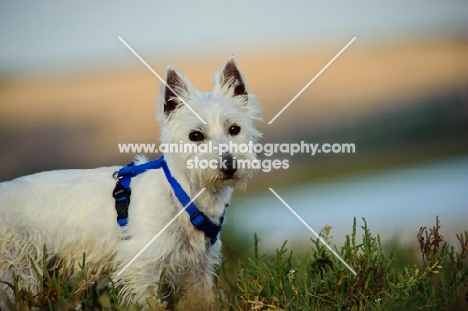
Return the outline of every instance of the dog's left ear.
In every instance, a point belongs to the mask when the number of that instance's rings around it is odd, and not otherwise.
[[[217,88],[220,93],[224,95],[229,95],[233,97],[238,97],[243,100],[247,101],[247,93],[245,81],[242,74],[238,68],[233,56],[231,56],[224,67],[221,71],[217,76],[215,83],[215,89]]]

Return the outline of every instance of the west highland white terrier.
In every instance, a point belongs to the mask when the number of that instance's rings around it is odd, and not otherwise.
[[[11,283],[18,277],[19,286],[38,294],[42,285],[35,272],[43,273],[43,257],[46,257],[47,269],[74,275],[80,271],[84,253],[89,275],[97,282],[107,285],[110,277],[120,288],[119,292],[124,303],[146,305],[148,300],[173,301],[178,309],[212,309],[215,296],[213,290],[216,268],[221,260],[221,242],[218,237],[229,201],[235,187],[244,187],[255,171],[253,166],[236,167],[239,160],[256,161],[256,154],[250,150],[243,152],[230,150],[219,154],[219,146],[230,143],[239,144],[255,143],[261,135],[255,128],[254,121],[260,118],[260,107],[254,96],[248,93],[244,78],[231,56],[224,67],[215,73],[214,88],[210,93],[195,90],[184,74],[166,67],[166,84],[161,86],[161,104],[157,115],[161,125],[161,143],[194,146],[210,145],[212,149],[207,152],[194,148],[188,152],[169,152],[156,161],[150,162],[139,156],[127,167],[104,167],[86,170],[62,170],[39,173],[0,183],[0,280]],[[4,283],[0,283],[0,300],[14,299],[13,291]],[[217,161],[217,167],[196,167],[204,161]]]

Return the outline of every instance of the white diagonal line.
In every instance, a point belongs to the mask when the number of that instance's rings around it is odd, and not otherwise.
[[[355,275],[357,275],[357,274],[340,256],[327,244],[325,240],[312,229],[295,211],[271,188],[268,189],[288,208],[305,226],[319,239],[321,243],[327,247],[347,268]]]
[[[202,188],[200,192],[182,209],[177,213],[177,215],[172,218],[155,236],[137,253],[129,263],[127,263],[125,267],[119,272],[118,272],[117,276],[119,276],[137,259],[154,241],[172,224],[186,209],[205,189],[206,188]]]
[[[136,56],[153,74],[168,88],[177,96],[179,100],[181,100],[184,105],[204,124],[208,124],[192,109],[193,108],[184,101],[165,81],[138,55],[126,42],[126,41],[119,36],[118,35],[118,39]]]
[[[273,118],[271,120],[268,124],[270,124],[290,106],[316,79],[336,60],[336,58],[340,56],[353,42],[356,38],[355,36],[338,54],[336,54],[334,58],[314,77],[308,82],[306,86],[303,87],[297,95],[293,98],[283,107],[281,111],[277,113],[277,115]]]

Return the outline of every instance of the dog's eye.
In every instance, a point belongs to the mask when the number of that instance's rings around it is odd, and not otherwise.
[[[189,134],[189,137],[190,141],[201,141],[205,139],[204,135],[200,132],[198,131],[194,131]]]
[[[229,134],[233,136],[235,136],[239,134],[241,129],[239,126],[235,125],[234,125],[229,128]]]

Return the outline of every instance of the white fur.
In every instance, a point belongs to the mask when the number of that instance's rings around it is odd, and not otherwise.
[[[133,178],[131,182],[132,195],[129,210],[129,222],[125,232],[127,239],[116,221],[115,201],[112,195],[115,184],[112,174],[120,167],[104,167],[90,170],[64,170],[45,172],[19,178],[8,182],[0,183],[0,280],[13,283],[13,275],[19,276],[21,286],[36,292],[41,288],[30,262],[31,258],[41,273],[44,244],[47,249],[49,268],[58,268],[64,259],[70,275],[80,270],[79,266],[85,253],[89,273],[105,284],[110,276],[121,288],[120,294],[124,302],[143,304],[157,293],[160,277],[164,271],[162,282],[172,290],[171,294],[177,301],[192,295],[201,298],[201,304],[208,309],[213,300],[212,286],[216,266],[220,262],[221,244],[219,240],[211,247],[206,236],[191,224],[187,213],[183,213],[121,275],[116,275],[182,208],[168,183],[163,170],[150,170]],[[253,96],[234,96],[233,88],[241,82],[234,77],[226,77],[222,69],[215,76],[215,84],[213,92],[203,93],[195,90],[183,74],[177,73],[184,87],[173,85],[176,92],[207,122],[206,126],[186,107],[180,104],[172,111],[164,113],[164,97],[161,101],[158,119],[161,123],[161,143],[191,143],[188,137],[191,131],[198,130],[207,135],[204,143],[211,141],[214,146],[231,141],[239,143],[255,142],[261,135],[255,128],[253,121],[259,118],[260,109]],[[213,222],[217,223],[236,186],[244,186],[253,173],[252,169],[240,169],[227,180],[219,169],[188,170],[185,162],[192,158],[207,159],[218,158],[217,150],[210,154],[164,154],[172,174],[192,198],[203,188],[207,188],[195,202],[198,208],[206,214]],[[0,284],[0,299],[14,298],[11,291],[4,285]],[[227,130],[233,123],[240,126],[242,131],[236,136],[230,136]],[[233,154],[236,158],[255,159],[255,154]],[[227,63],[235,64],[231,57]],[[139,158],[137,162],[142,163],[145,159]]]

